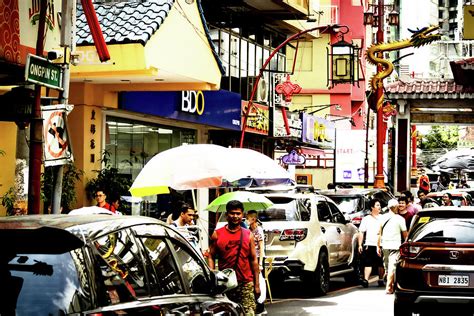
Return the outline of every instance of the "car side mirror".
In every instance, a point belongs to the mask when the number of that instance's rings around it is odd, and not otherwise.
[[[217,284],[216,289],[217,294],[221,294],[226,292],[238,286],[236,273],[233,269],[229,268],[221,271],[214,271],[216,283]]]
[[[350,223],[351,221],[350,216],[349,215],[344,213],[344,217],[345,223]]]

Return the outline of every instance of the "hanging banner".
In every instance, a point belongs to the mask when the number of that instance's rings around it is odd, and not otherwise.
[[[302,116],[302,122],[303,126],[302,135],[302,141],[306,143],[318,146],[318,148],[330,149],[334,149],[335,145],[335,123],[326,119],[309,114],[303,113]]]
[[[41,106],[43,122],[44,159],[45,167],[61,165],[69,163],[73,161],[73,156],[68,133],[67,128],[67,115],[73,110],[73,105],[62,104]]]

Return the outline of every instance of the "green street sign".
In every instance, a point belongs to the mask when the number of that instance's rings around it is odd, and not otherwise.
[[[25,77],[26,81],[45,86],[51,88],[59,90],[63,90],[62,83],[63,70],[61,66],[52,63],[46,59],[32,54],[28,54],[26,63],[25,72]]]

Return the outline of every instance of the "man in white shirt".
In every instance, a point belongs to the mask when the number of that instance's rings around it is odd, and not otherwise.
[[[383,278],[384,274],[382,255],[378,248],[378,234],[379,234],[381,225],[379,219],[381,209],[381,205],[379,199],[374,199],[369,202],[371,213],[363,218],[359,227],[358,246],[359,253],[362,254],[362,261],[364,268],[364,280],[362,284],[364,287],[368,287],[368,280],[372,272],[373,268],[377,269],[379,277],[378,286],[384,286]]]
[[[391,199],[388,203],[389,212],[382,217],[381,220],[382,225],[380,230],[378,244],[379,245],[378,250],[382,249],[383,253],[383,258],[385,270],[387,273],[386,294],[393,294],[394,276],[396,264],[399,257],[399,248],[401,244],[407,238],[407,231],[405,219],[402,216],[398,215],[398,201],[395,199]]]

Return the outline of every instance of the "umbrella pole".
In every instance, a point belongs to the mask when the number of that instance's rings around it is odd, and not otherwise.
[[[192,195],[193,204],[193,208],[196,209],[197,205],[195,193],[193,188],[191,191]]]

